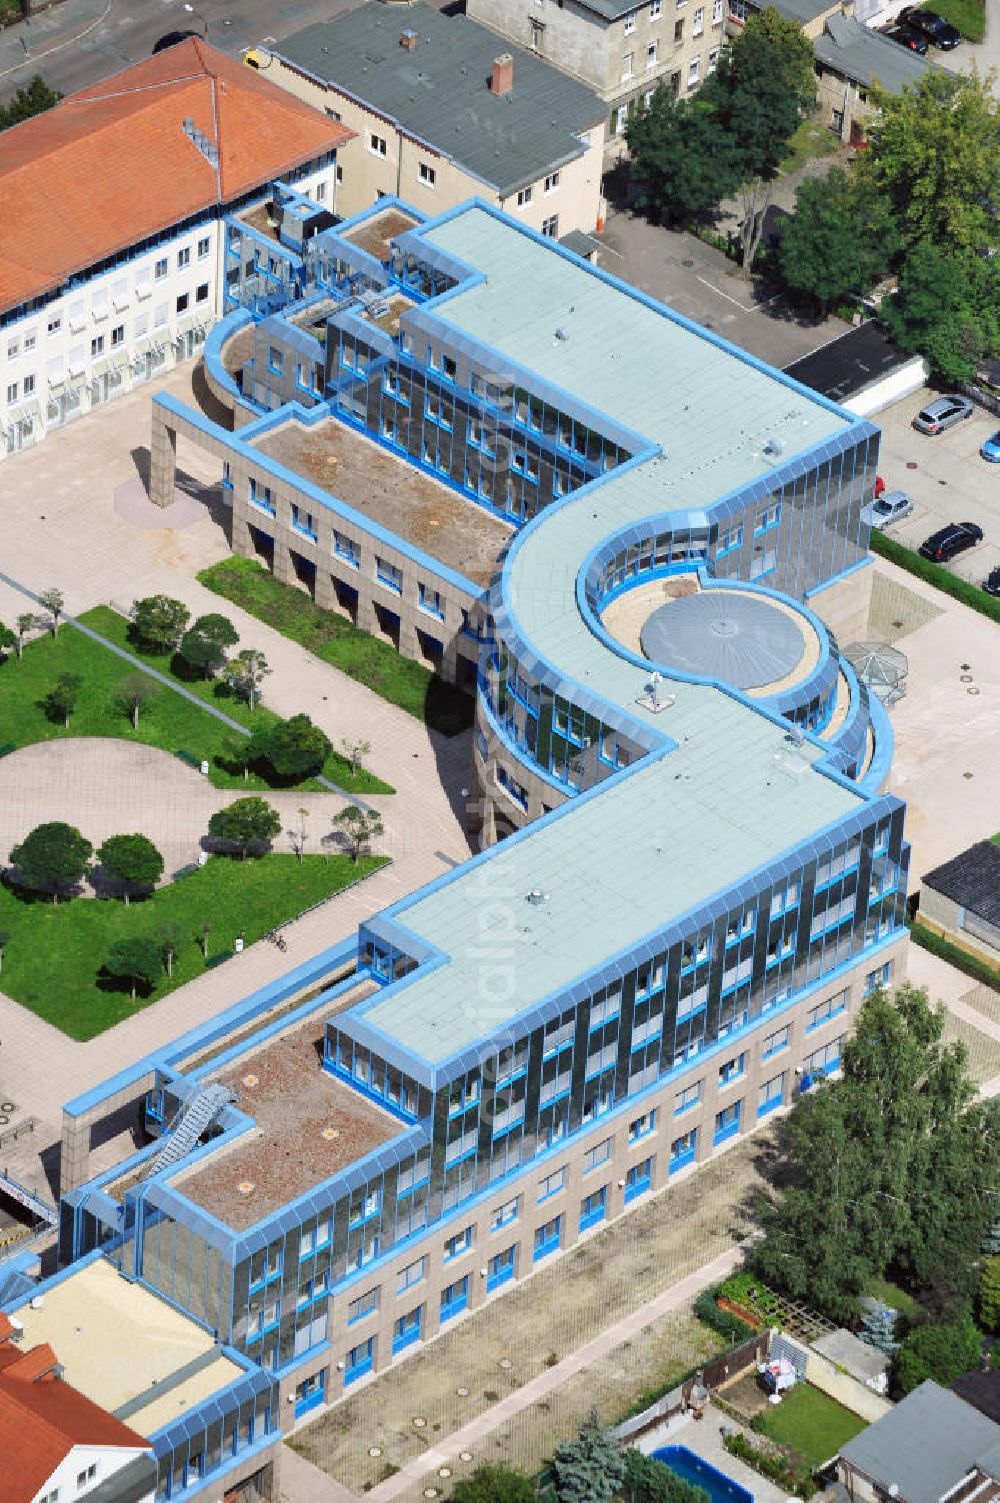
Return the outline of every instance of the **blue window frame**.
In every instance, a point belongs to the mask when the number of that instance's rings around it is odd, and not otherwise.
[[[624,1194],[624,1201],[626,1205],[651,1189],[653,1161],[651,1157],[631,1167],[627,1173]]]
[[[658,1113],[657,1108],[653,1108],[629,1123],[628,1134],[628,1142],[632,1144],[651,1134],[655,1131]]]
[[[348,1352],[345,1365],[344,1380],[345,1386],[356,1381],[372,1370],[374,1358],[375,1339],[373,1335],[364,1342],[357,1345]]]
[[[888,985],[891,973],[891,962],[886,962],[866,975],[864,987],[864,993],[866,997],[876,990]]]
[[[744,1051],[733,1057],[720,1066],[718,1079],[719,1087],[723,1088],[744,1076],[746,1072],[746,1052]]]
[[[533,1261],[537,1262],[559,1249],[561,1243],[562,1223],[562,1214],[547,1222],[537,1229],[534,1235],[533,1254]]]
[[[397,1295],[421,1282],[426,1275],[426,1256],[422,1256],[400,1270],[397,1276]]]
[[[278,346],[270,345],[268,351],[268,367],[271,372],[278,375],[283,375],[284,353]]]
[[[717,557],[721,557],[739,548],[743,541],[743,527],[742,523],[721,533],[718,538],[717,549]]]
[[[293,503],[291,509],[291,521],[292,529],[301,535],[315,542],[317,538],[313,515],[301,509],[297,503]]]
[[[783,1050],[788,1047],[790,1030],[788,1024],[766,1036],[762,1042],[761,1058],[765,1059]]]
[[[495,1232],[512,1223],[516,1220],[519,1214],[520,1196],[517,1196],[495,1208],[491,1220],[490,1231]]]
[[[352,1324],[377,1311],[379,1303],[379,1290],[375,1288],[368,1291],[352,1300],[348,1306],[348,1324]]]
[[[669,1172],[674,1173],[695,1161],[697,1144],[697,1129],[694,1128],[671,1143],[669,1166]]]
[[[325,1396],[325,1371],[320,1371],[296,1385],[295,1396],[295,1415],[297,1419],[322,1404]]]
[[[277,514],[272,499],[272,495],[270,487],[261,483],[254,477],[249,478],[249,498],[251,505],[273,517]]]
[[[702,1081],[700,1080],[681,1089],[675,1096],[673,1113],[675,1117],[695,1106],[700,1102],[702,1095]]]
[[[742,1102],[738,1101],[726,1107],[716,1115],[713,1142],[716,1146],[739,1133]]]
[[[441,1292],[440,1317],[441,1324],[452,1318],[467,1308],[468,1302],[469,1276],[467,1275],[460,1279],[450,1284]]]
[[[397,594],[402,594],[402,571],[396,566],[380,557],[376,557],[376,577],[379,582]]]
[[[233,491],[233,485],[231,471],[231,463],[228,461],[224,461],[223,466],[222,485],[223,489]]]
[[[806,1089],[812,1078],[832,1073],[839,1068],[841,1051],[844,1040],[842,1036],[809,1055],[803,1062],[802,1088]]]
[[[513,1245],[490,1258],[487,1265],[487,1292],[491,1292],[500,1287],[514,1278],[516,1269],[516,1246]]]
[[[333,544],[333,551],[335,555],[348,563],[355,568],[360,568],[360,550],[357,544],[347,536],[335,530]]]
[[[846,1010],[849,1001],[850,993],[848,987],[844,989],[808,1010],[807,1016],[806,1031],[810,1031],[821,1026]]]
[[[605,1220],[607,1212],[607,1186],[603,1186],[598,1190],[591,1193],[582,1200],[580,1210],[579,1229],[581,1233]]]
[[[758,1118],[765,1116],[782,1105],[785,1085],[785,1073],[782,1072],[761,1085],[759,1092],[757,1114]]]
[[[561,1167],[543,1178],[538,1184],[538,1202],[540,1203],[564,1189],[566,1172],[565,1167]]]
[[[394,1356],[421,1339],[422,1328],[423,1306],[420,1306],[395,1320],[393,1329],[392,1349]]]
[[[418,603],[421,609],[439,619],[444,620],[444,611],[442,605],[440,592],[421,582],[418,582]]]
[[[755,536],[759,535],[778,525],[781,517],[781,502],[776,502],[758,513],[755,520],[754,531]]]
[[[473,1236],[474,1228],[470,1225],[459,1232],[446,1239],[444,1249],[444,1262],[449,1261],[460,1256],[471,1249],[473,1245]]]

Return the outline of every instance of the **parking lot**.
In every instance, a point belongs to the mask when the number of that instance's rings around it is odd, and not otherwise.
[[[982,528],[985,539],[977,547],[959,555],[947,568],[978,585],[1000,561],[1000,466],[981,459],[979,452],[984,440],[1000,427],[1000,418],[977,407],[973,416],[934,438],[920,434],[910,426],[914,415],[935,395],[924,389],[875,414],[874,420],[882,429],[880,472],[889,490],[904,490],[914,501],[914,512],[886,530],[887,534],[916,549],[929,535],[949,522],[974,522]]]

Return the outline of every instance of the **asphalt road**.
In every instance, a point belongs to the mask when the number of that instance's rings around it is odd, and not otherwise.
[[[31,20],[0,32],[0,103],[8,99],[37,73],[53,88],[67,94],[97,82],[149,55],[156,40],[167,31],[188,29],[207,34],[208,40],[235,57],[263,40],[277,41],[317,21],[327,20],[355,7],[361,0],[243,0],[200,0],[193,13],[185,11],[183,0],[64,0]],[[447,0],[427,0],[442,9]]]

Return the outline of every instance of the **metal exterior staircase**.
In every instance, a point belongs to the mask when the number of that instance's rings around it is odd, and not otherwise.
[[[226,1106],[235,1100],[233,1093],[224,1085],[212,1084],[203,1087],[190,1099],[184,1108],[174,1119],[168,1139],[158,1154],[153,1158],[148,1171],[151,1175],[177,1162],[196,1146],[202,1134],[212,1123]]]

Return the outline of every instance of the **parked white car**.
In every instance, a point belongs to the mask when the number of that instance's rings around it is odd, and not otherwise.
[[[861,509],[861,519],[873,529],[881,530],[913,512],[914,506],[912,499],[903,491],[896,490],[885,492],[876,500]]]

